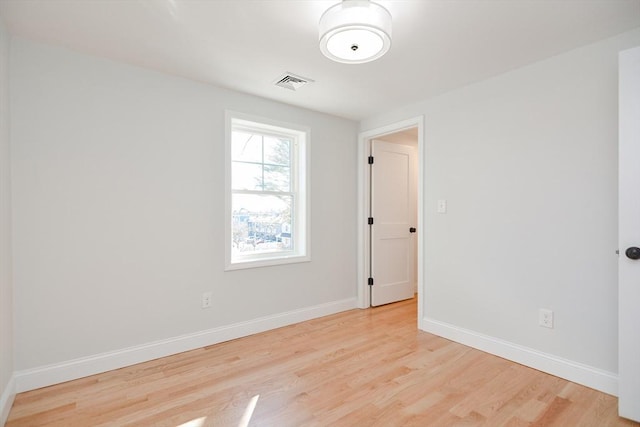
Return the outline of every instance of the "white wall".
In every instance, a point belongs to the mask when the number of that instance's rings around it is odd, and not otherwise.
[[[514,353],[576,367],[613,380],[617,371],[617,79],[617,51],[640,44],[640,29],[530,65],[530,66],[361,122],[363,131],[421,114],[425,115],[424,322],[428,329],[487,348],[502,348],[504,354]],[[555,314],[555,329],[538,327],[538,308],[552,309]],[[436,214],[437,199],[448,200],[448,214]],[[615,394],[615,385],[590,384]]]
[[[11,118],[12,130],[16,368],[21,374],[71,360],[271,316],[328,304],[329,311],[355,306],[356,284],[356,173],[355,168],[357,123],[166,75],[15,38],[12,44]],[[224,272],[224,109],[247,113],[311,127],[311,262],[247,270]],[[213,291],[213,308],[200,309],[201,293]]]
[[[14,395],[13,386],[13,372],[14,368],[13,359],[14,346],[13,337],[13,297],[11,251],[11,201],[9,119],[9,35],[5,29],[4,25],[0,20],[0,426],[5,420]]]

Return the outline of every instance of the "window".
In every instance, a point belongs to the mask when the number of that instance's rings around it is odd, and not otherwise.
[[[308,214],[307,146],[310,132],[302,127],[286,124],[279,124],[263,119],[227,112],[226,160],[227,164],[226,270],[305,261],[309,260]]]

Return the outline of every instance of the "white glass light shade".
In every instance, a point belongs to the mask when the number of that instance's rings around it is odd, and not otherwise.
[[[391,45],[391,25],[392,17],[386,9],[378,4],[367,0],[345,0],[328,9],[321,17],[319,25],[320,47],[323,54],[332,60],[343,63],[357,64],[372,61],[381,57],[388,51]]]

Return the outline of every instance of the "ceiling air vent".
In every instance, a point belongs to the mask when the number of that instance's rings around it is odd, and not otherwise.
[[[313,80],[290,73],[286,73],[280,77],[273,83],[277,86],[291,90],[295,91],[307,84],[313,82]]]

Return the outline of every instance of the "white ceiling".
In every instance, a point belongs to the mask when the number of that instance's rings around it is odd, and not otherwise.
[[[640,0],[379,0],[393,15],[393,39],[391,51],[381,59],[368,64],[350,65],[331,62],[319,52],[317,25],[322,12],[338,1],[330,0],[0,0],[0,15],[12,34],[37,41],[64,46],[85,53],[141,66],[352,119],[359,119],[421,100],[640,26]],[[286,71],[316,80],[296,92],[273,86],[273,82]]]

